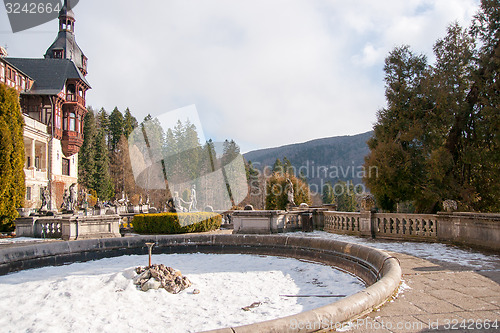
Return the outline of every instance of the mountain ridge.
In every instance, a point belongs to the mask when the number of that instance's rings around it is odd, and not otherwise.
[[[358,172],[363,170],[364,158],[370,151],[366,143],[372,136],[373,131],[352,135],[338,136],[316,139],[301,143],[297,143],[276,147],[261,149],[248,152],[243,155],[247,161],[251,161],[254,166],[261,171],[266,167],[272,167],[278,157],[281,161],[285,157],[290,160],[291,164],[296,170],[306,172],[306,177],[310,184],[313,183],[322,186],[328,181],[334,183],[338,180],[350,180],[356,183],[361,183],[362,175]]]

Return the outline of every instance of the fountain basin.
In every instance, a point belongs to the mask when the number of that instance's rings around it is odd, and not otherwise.
[[[0,249],[0,274],[31,268],[65,264],[77,261],[85,261],[131,254],[147,254],[146,242],[156,242],[153,253],[191,253],[195,252],[228,254],[232,253],[255,254],[290,257],[309,260],[334,266],[352,273],[362,279],[368,286],[365,290],[325,306],[291,316],[244,326],[214,330],[221,333],[242,332],[306,332],[321,329],[327,322],[331,325],[353,319],[373,310],[391,297],[400,284],[401,270],[397,261],[384,252],[361,245],[342,242],[333,240],[306,238],[282,235],[216,235],[201,234],[197,235],[166,235],[84,240],[68,242],[55,242]]]

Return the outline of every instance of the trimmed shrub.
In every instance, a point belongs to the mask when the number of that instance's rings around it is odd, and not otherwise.
[[[221,215],[215,213],[203,212],[197,212],[195,213],[170,213],[148,214],[139,214],[134,216],[133,223],[134,231],[140,234],[175,234],[184,233],[203,232],[213,230],[220,228],[222,221]],[[179,220],[179,215],[182,218]]]

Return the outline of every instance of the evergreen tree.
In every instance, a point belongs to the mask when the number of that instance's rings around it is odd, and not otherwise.
[[[295,175],[294,169],[291,163],[286,156],[285,158],[284,156],[283,161],[283,169],[285,173],[291,175]]]
[[[230,163],[239,156],[240,156],[240,149],[238,145],[237,145],[233,139],[229,141],[226,139],[223,144],[223,150],[222,163],[223,165],[227,165]]]
[[[346,212],[354,212],[358,210],[356,196],[353,183],[349,181],[347,183],[343,181],[338,181],[333,188],[334,201],[337,206],[337,211]]]
[[[284,173],[284,170],[283,165],[279,158],[277,158],[273,166],[273,170],[272,168],[273,173],[277,173],[282,174]]]
[[[114,188],[111,177],[110,172],[110,162],[107,147],[105,140],[105,134],[102,128],[98,132],[96,137],[95,148],[95,171],[91,188],[97,192],[97,196],[102,200],[111,200],[114,196]]]
[[[481,0],[481,9],[474,19],[471,32],[480,44],[477,60],[477,70],[475,74],[474,88],[477,93],[474,99],[474,131],[472,149],[474,153],[467,156],[470,162],[471,185],[475,190],[477,194],[473,203],[473,208],[483,211],[500,212],[500,153],[500,98],[500,42],[500,3],[495,0]]]
[[[15,90],[0,83],[0,231],[12,231],[14,227],[13,221],[17,216],[16,208],[22,207],[26,190],[24,170],[25,156],[23,134],[24,120],[20,111],[19,96]]]
[[[123,129],[125,137],[128,139],[129,136],[133,131],[135,129],[138,127],[138,123],[135,117],[133,117],[128,107],[125,111],[124,116],[124,122]]]
[[[120,141],[122,134],[124,134],[124,119],[122,114],[116,106],[113,111],[109,117],[109,122],[108,126],[109,130],[109,140],[108,144],[111,152],[115,151],[119,141]]]
[[[364,179],[381,207],[388,210],[394,210],[396,202],[413,201],[417,212],[434,212],[440,209],[441,202],[446,199],[458,200],[462,210],[500,211],[500,157],[498,153],[500,146],[500,98],[498,93],[500,86],[500,6],[499,1],[482,0],[480,12],[475,16],[471,30],[464,29],[456,23],[449,26],[446,36],[435,43],[434,50],[436,61],[433,66],[427,66],[423,56],[416,56],[406,47],[395,48],[386,59],[386,95],[388,107],[379,112],[373,138],[368,143],[371,151],[365,162],[365,167],[369,168],[374,166],[378,168],[378,177]]]
[[[333,189],[332,183],[329,181],[323,186],[323,190],[322,199],[323,204],[331,204],[333,203],[335,199]]]
[[[94,178],[96,170],[95,159],[96,139],[97,131],[94,110],[88,106],[87,113],[84,118],[84,126],[83,130],[84,140],[78,156],[79,183],[87,188],[91,189],[95,183]]]
[[[103,130],[104,136],[104,138],[106,145],[109,145],[110,140],[109,129],[109,116],[105,109],[101,108],[97,115],[97,119],[96,125],[99,130]]]
[[[138,195],[142,192],[137,189],[133,173],[130,159],[128,141],[123,133],[117,145],[116,149],[111,156],[111,162],[110,169],[114,185],[115,192],[117,195],[123,191],[131,198],[135,195]]]
[[[97,114],[96,124],[98,128],[102,129],[106,132],[110,131],[109,130],[109,116],[104,108],[101,108]]]
[[[374,127],[374,137],[367,142],[371,151],[366,160],[365,166],[367,170],[374,166],[378,168],[378,177],[367,177],[365,181],[383,209],[393,210],[397,202],[410,200],[414,199],[421,187],[425,171],[424,162],[427,152],[424,145],[426,124],[425,111],[433,108],[424,94],[425,87],[424,80],[427,74],[427,65],[425,55],[415,55],[408,46],[403,46],[392,51],[387,58],[385,64],[385,72],[387,108],[380,110],[377,116],[378,120]]]

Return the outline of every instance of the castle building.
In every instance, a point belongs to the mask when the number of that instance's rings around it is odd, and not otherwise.
[[[85,77],[87,73],[87,58],[77,44],[75,38],[75,17],[66,0],[59,14],[59,30],[56,40],[47,50],[43,58],[35,59],[8,57],[5,50],[0,50],[0,82],[19,91],[21,108],[25,121],[24,134],[25,156],[26,208],[40,208],[42,194],[45,189],[49,191],[51,199],[50,209],[56,209],[60,207],[65,189],[78,181],[78,152],[83,143],[83,122],[86,111],[86,92],[91,88]]]

